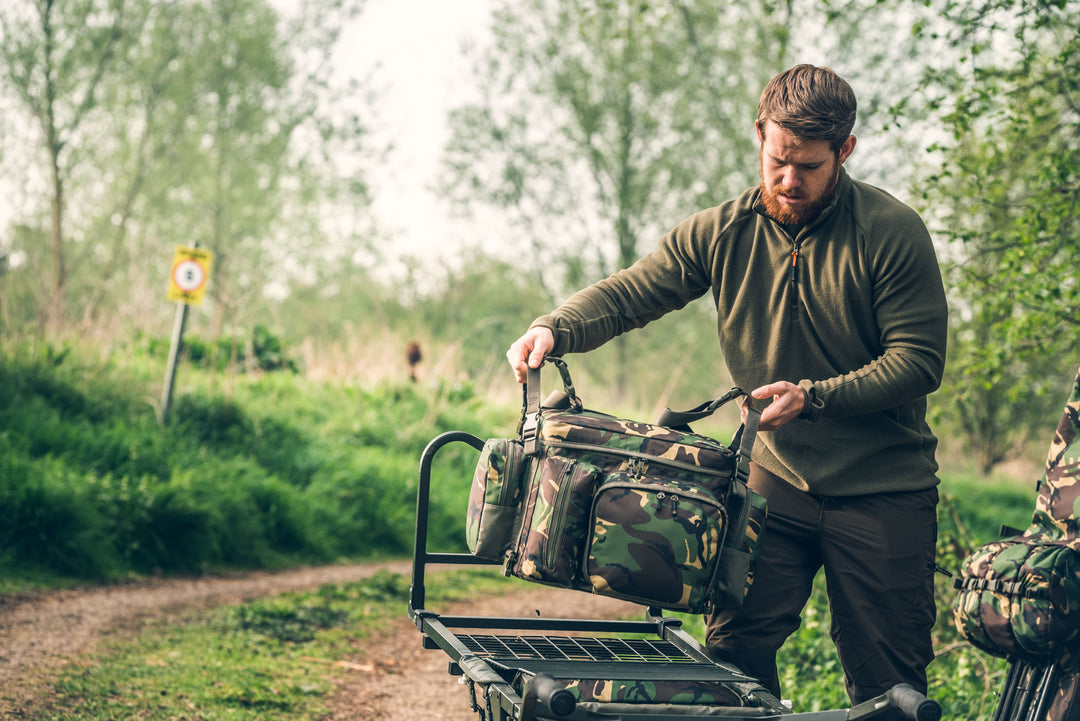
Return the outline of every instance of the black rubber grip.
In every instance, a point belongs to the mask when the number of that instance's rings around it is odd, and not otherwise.
[[[939,704],[917,691],[908,684],[897,684],[888,691],[888,697],[892,705],[914,721],[940,721],[942,713]]]
[[[568,716],[573,712],[576,706],[576,700],[573,694],[557,682],[550,675],[540,673],[534,676],[531,680],[530,685],[538,701],[545,705],[555,716]]]

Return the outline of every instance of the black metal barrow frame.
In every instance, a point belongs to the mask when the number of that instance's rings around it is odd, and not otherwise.
[[[705,721],[722,717],[728,721],[776,719],[787,721],[853,721],[872,718],[894,707],[916,721],[939,721],[939,705],[904,684],[881,696],[848,709],[795,713],[735,666],[714,661],[696,639],[681,628],[681,621],[649,607],[643,621],[525,617],[445,616],[425,607],[425,575],[428,564],[498,565],[463,553],[428,552],[427,539],[431,469],[436,452],[451,443],[465,443],[479,451],[484,441],[471,434],[454,430],[434,438],[423,451],[419,471],[415,540],[408,614],[423,636],[424,648],[440,649],[449,656],[449,672],[469,687],[472,707],[486,721]],[[657,704],[579,703],[555,681],[555,677],[580,679],[705,680],[736,684],[747,688],[757,707],[671,706]]]

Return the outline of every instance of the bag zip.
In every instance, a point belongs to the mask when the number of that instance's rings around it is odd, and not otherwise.
[[[645,478],[640,481],[610,481],[602,483],[596,491],[596,495],[607,489],[616,488],[623,488],[633,490],[654,490],[664,498],[671,497],[696,500],[706,505],[714,506],[721,511],[720,516],[726,522],[726,510],[723,503],[718,500],[710,493],[688,489],[673,489],[669,483],[661,479],[651,479]],[[719,546],[724,545],[721,537]],[[595,516],[595,495],[593,512]]]
[[[528,532],[529,523],[525,520],[531,521],[531,515],[535,515],[535,495],[539,494],[541,484],[533,482],[533,476],[540,472],[540,464],[536,464],[528,478],[523,478],[523,488],[527,489],[520,502],[526,509],[531,502],[534,508],[528,520],[522,515],[519,520],[515,541],[506,552],[503,565],[502,575],[508,577],[512,575],[512,570],[518,559],[518,550]],[[527,456],[523,456],[523,463],[527,457]]]
[[[721,478],[729,476],[732,472],[722,471],[706,467],[659,457],[646,453],[613,448],[606,446],[560,441],[544,441],[544,445],[553,448],[560,448],[570,450],[586,451],[647,461],[650,465],[654,463],[685,471]]]
[[[510,506],[512,491],[520,488],[523,483],[524,479],[518,479],[516,485],[512,483],[504,482],[500,490],[499,501],[499,506]],[[522,464],[527,461],[523,453],[517,453],[515,457],[512,469],[508,463],[504,471],[507,480],[516,479],[521,470]]]
[[[578,463],[572,461],[563,469],[558,482],[555,501],[552,507],[551,517],[554,524],[548,529],[548,542],[545,546],[543,564],[548,570],[555,571],[554,564],[557,560],[562,543],[562,520],[565,516],[565,510],[571,496],[570,481],[573,472]]]

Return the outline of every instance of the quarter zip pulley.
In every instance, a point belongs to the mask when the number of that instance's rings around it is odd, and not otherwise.
[[[793,314],[797,313],[799,300],[798,273],[799,243],[793,243],[793,247],[791,253],[791,261],[789,277],[791,293],[791,309]]]

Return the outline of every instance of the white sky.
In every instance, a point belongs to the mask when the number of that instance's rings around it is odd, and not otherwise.
[[[450,228],[453,224],[429,187],[434,183],[443,146],[447,138],[446,114],[469,93],[469,72],[460,47],[467,39],[483,45],[490,25],[491,0],[368,0],[359,18],[343,32],[338,45],[338,66],[343,72],[363,77],[374,67],[374,82],[381,92],[376,121],[377,142],[391,142],[394,147],[385,166],[371,175],[379,226],[394,235],[393,251],[428,258],[450,252],[460,243],[463,230]],[[294,0],[275,0],[275,4],[287,12]]]

